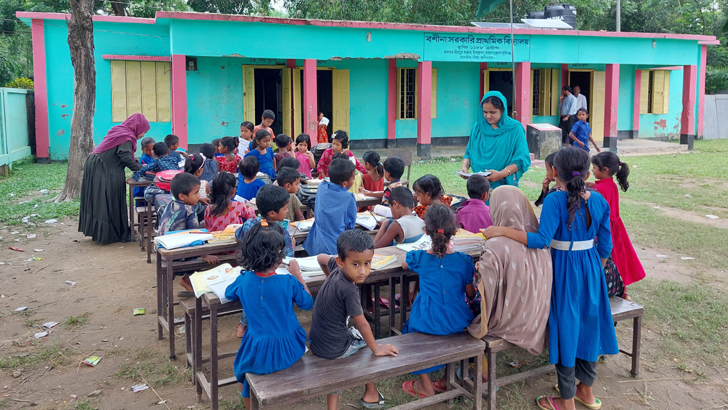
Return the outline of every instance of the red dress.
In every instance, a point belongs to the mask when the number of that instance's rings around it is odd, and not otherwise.
[[[219,165],[217,170],[220,172],[227,171],[225,172],[236,173],[238,172],[238,165],[241,159],[240,155],[235,155],[233,161],[228,161],[224,155],[215,158]]]
[[[320,178],[328,177],[328,172],[329,166],[333,159],[333,148],[329,148],[324,151],[318,163],[317,170]],[[353,153],[349,150],[345,150],[345,151],[349,158],[354,158],[354,162],[357,170],[359,170],[363,175],[367,172],[366,170],[355,157]]]
[[[375,182],[369,173],[365,171],[362,178],[362,184],[363,188],[369,191],[376,192],[382,192],[384,189],[384,178],[380,178],[380,180]]]
[[[611,256],[623,281],[625,286],[629,285],[643,279],[646,275],[643,267],[631,243],[624,225],[620,217],[619,208],[619,190],[617,185],[612,178],[606,178],[595,182],[595,188],[606,200],[610,207],[610,219],[613,247]]]
[[[206,208],[204,217],[205,221],[205,227],[208,232],[223,231],[229,224],[243,224],[247,219],[256,218],[255,208],[246,203],[232,201],[231,208],[226,215],[216,217],[211,215],[209,206]]]
[[[322,125],[321,123],[318,127],[318,143],[328,143],[327,125]]]

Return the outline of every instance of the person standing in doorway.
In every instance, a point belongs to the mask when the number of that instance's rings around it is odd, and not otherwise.
[[[318,143],[327,143],[329,142],[327,130],[329,123],[329,119],[325,117],[322,111],[318,115],[318,119],[319,123],[318,128]]]
[[[583,109],[588,111],[587,101],[586,97],[582,94],[581,93],[580,86],[576,84],[573,88],[573,94],[575,98],[576,96],[577,102],[577,112],[579,109]]]
[[[577,100],[572,93],[572,89],[569,85],[562,88],[562,96],[560,104],[560,109],[561,119],[559,127],[562,131],[562,144],[566,146],[571,129],[576,120],[577,106]]]

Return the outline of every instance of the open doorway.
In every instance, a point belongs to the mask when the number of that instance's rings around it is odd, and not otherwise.
[[[327,130],[327,134],[330,140],[331,135],[335,130],[332,129],[334,122],[333,114],[334,110],[333,103],[333,93],[332,70],[317,70],[317,101],[318,111],[323,112],[324,116],[330,120]]]
[[[512,72],[510,69],[500,71],[502,70],[489,69],[488,72],[488,87],[487,91],[499,91],[505,96],[507,103],[507,112],[512,115],[513,111],[513,90],[514,84]]]
[[[276,135],[283,133],[283,113],[282,96],[283,92],[282,87],[282,69],[273,69],[257,68],[254,70],[255,88],[255,125],[259,124],[263,111],[267,109],[272,110],[277,117],[271,127]]]
[[[592,71],[569,71],[569,84],[573,89],[575,86],[579,86],[581,94],[584,95],[587,101],[587,109],[591,111],[592,105],[593,106],[591,85],[592,83]]]

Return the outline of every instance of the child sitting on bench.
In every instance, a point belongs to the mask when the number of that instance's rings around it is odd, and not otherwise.
[[[390,197],[390,207],[392,214],[392,219],[389,219],[383,227],[377,234],[374,240],[375,244],[375,248],[381,248],[389,246],[393,246],[400,243],[412,243],[418,241],[424,233],[424,221],[415,215],[412,210],[414,203],[413,195],[409,189],[402,186],[392,189]]]
[[[277,275],[276,271],[285,256],[286,243],[283,234],[283,230],[277,222],[264,220],[253,226],[243,240],[241,258],[241,263],[245,270],[226,290],[225,298],[232,301],[240,300],[244,310],[249,313],[248,329],[245,333],[234,362],[235,377],[242,385],[242,395],[246,409],[251,409],[250,396],[250,387],[245,377],[245,373],[267,374],[290,367],[306,353],[306,333],[299,322],[293,308],[294,302],[301,310],[310,310],[313,305],[313,300],[296,261],[292,261],[288,268],[291,275]]]
[[[342,359],[350,356],[365,347],[369,347],[375,356],[397,355],[397,349],[391,345],[379,345],[375,340],[369,324],[364,315],[357,285],[363,283],[370,273],[374,246],[370,235],[360,230],[347,230],[338,237],[336,245],[338,257],[323,254],[318,256],[318,261],[327,277],[318,293],[315,303],[310,331],[311,349],[315,355],[328,359]],[[384,397],[378,392],[374,383],[368,383],[363,398],[359,400],[362,408],[384,408]],[[327,395],[327,410],[336,410],[338,402],[338,392]],[[356,327],[348,327],[348,318],[352,318]]]

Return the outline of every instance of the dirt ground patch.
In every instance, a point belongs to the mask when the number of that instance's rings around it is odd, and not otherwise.
[[[155,322],[156,294],[155,265],[147,263],[137,243],[98,246],[77,232],[75,220],[36,229],[37,239],[27,239],[25,227],[1,228],[0,276],[0,409],[34,408],[66,410],[84,408],[119,409],[164,408],[151,390],[132,394],[131,386],[142,382],[142,377],[152,385],[171,409],[209,409],[209,401],[197,402],[195,389],[189,382],[190,372],[183,363],[184,335],[177,334],[177,361],[167,360],[168,340],[158,341]],[[657,360],[656,343],[662,336],[647,326],[643,329],[642,382],[629,376],[630,359],[623,355],[611,357],[599,366],[599,379],[595,388],[607,409],[716,409],[728,406],[728,371],[722,368],[698,367],[691,363]],[[649,277],[664,279],[686,284],[694,282],[702,275],[718,278],[722,272],[704,271],[668,252],[636,246]],[[521,409],[536,408],[532,400],[538,395],[554,393],[555,374],[551,374],[504,388],[498,393],[500,408]],[[220,351],[235,349],[240,341],[233,336],[237,318],[228,316],[220,321]],[[623,322],[617,328],[620,345],[631,346],[631,323]],[[223,401],[238,403],[239,387],[231,386],[219,390]],[[355,405],[362,389],[346,392],[340,403],[341,410]],[[42,331],[42,324],[51,321],[60,322],[47,337],[35,339],[34,334]],[[90,355],[103,357],[98,366],[92,368],[79,363]],[[306,409],[325,408],[324,400],[315,400],[295,407]],[[220,363],[223,376],[232,375],[232,359]],[[310,326],[310,313],[298,315],[305,328]],[[132,316],[134,308],[147,308],[146,316]],[[716,279],[710,284],[725,290],[725,282]],[[99,397],[89,398],[85,396],[97,390],[103,391]],[[393,393],[399,387],[396,381],[389,384]],[[11,251],[8,246],[23,248],[25,252]],[[14,313],[18,307],[28,307],[26,312]]]

